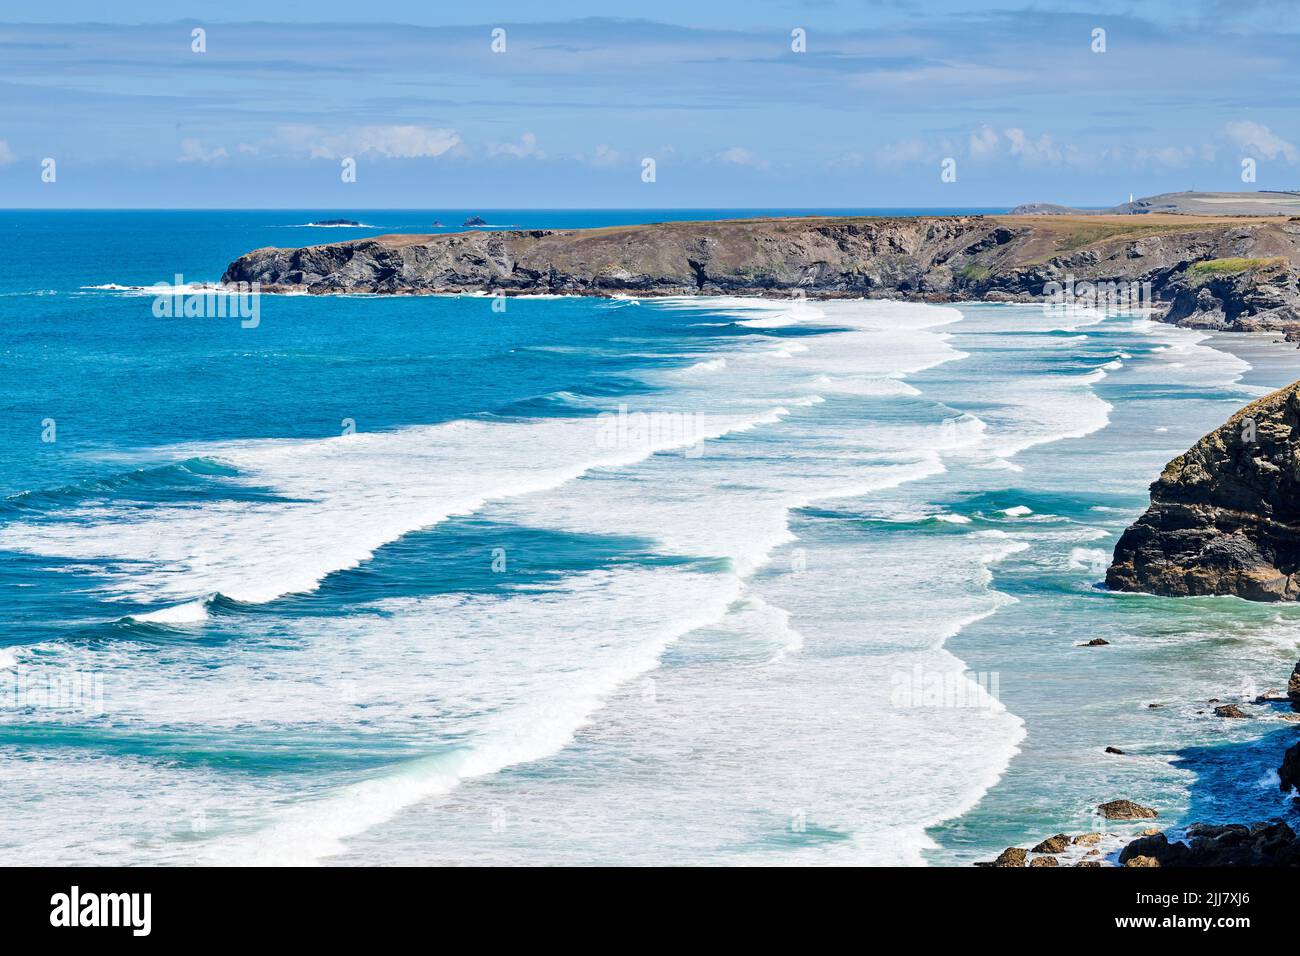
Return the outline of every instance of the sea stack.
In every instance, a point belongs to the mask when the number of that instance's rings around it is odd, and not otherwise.
[[[1169,463],[1151,489],[1151,507],[1120,537],[1105,581],[1111,589],[1175,596],[1234,595],[1256,601],[1294,601],[1300,593],[1300,396],[1295,382],[1242,408],[1225,424],[1201,439],[1187,452]]]

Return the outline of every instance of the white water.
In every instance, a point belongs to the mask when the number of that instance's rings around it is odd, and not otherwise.
[[[119,561],[108,584],[125,602],[166,605],[131,616],[158,624],[191,624],[214,592],[252,603],[316,588],[329,572],[355,566],[387,543],[461,513],[553,531],[643,537],[661,554],[722,561],[722,571],[689,565],[574,574],[552,585],[497,594],[385,600],[354,616],[277,621],[278,630],[220,650],[180,645],[140,667],[149,648],[123,640],[108,653],[69,646],[36,647],[37,655],[115,673],[114,712],[139,727],[315,736],[365,727],[426,744],[427,755],[366,779],[294,789],[267,779],[242,792],[204,772],[181,773],[167,793],[211,804],[217,825],[201,839],[101,852],[223,862],[311,863],[345,851],[352,840],[412,827],[408,812],[427,803],[436,813],[417,818],[445,838],[421,858],[510,860],[714,860],[786,858],[872,863],[919,863],[926,827],[968,809],[1004,770],[1023,734],[1019,721],[969,678],[942,642],[1009,600],[991,589],[988,568],[1024,545],[1003,531],[800,541],[791,530],[791,511],[814,503],[866,516],[874,493],[943,473],[950,459],[1012,469],[1019,450],[1103,428],[1110,408],[1090,391],[1107,369],[971,385],[971,399],[997,408],[980,416],[921,404],[880,419],[865,418],[859,400],[914,404],[924,397],[905,377],[962,358],[942,330],[962,317],[953,309],[890,303],[841,302],[812,305],[688,299],[650,307],[723,311],[756,331],[681,371],[646,373],[658,390],[642,410],[693,414],[698,434],[599,450],[592,421],[459,422],[318,441],[249,442],[174,449],[175,457],[214,456],[238,468],[239,480],[293,500],[129,511],[86,506],[59,523],[9,525],[0,535],[3,548],[67,559]],[[577,753],[592,760],[550,778],[545,789],[512,788],[497,799],[508,817],[534,820],[528,832],[503,843],[437,814],[511,768]],[[893,695],[917,674],[969,694],[969,713],[899,704]],[[762,843],[795,815],[835,837],[810,844]],[[663,768],[653,780],[604,771],[607,761],[635,753]],[[607,839],[566,842],[567,812],[589,820]],[[1069,349],[1065,337],[1030,335],[1013,344],[1028,349]],[[796,327],[838,331],[792,340],[761,332]],[[1085,327],[1090,316],[1044,321],[1042,331]],[[103,772],[129,776],[128,761],[108,757]],[[647,708],[643,678],[653,673],[656,706]],[[684,664],[663,668],[663,655],[676,645]]]

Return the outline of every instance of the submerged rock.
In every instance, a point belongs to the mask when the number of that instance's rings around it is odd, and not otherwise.
[[[1105,580],[1110,589],[1176,596],[1201,595],[1233,595],[1257,601],[1294,601],[1300,593],[1300,397],[1297,382],[1245,406],[1224,425],[1202,438],[1192,449],[1170,462],[1151,488],[1151,506],[1120,538]]]
[[[1105,639],[1095,638],[1082,643],[1076,646],[1086,647],[1107,646],[1111,643]]]
[[[1108,754],[1121,755],[1126,755],[1126,752],[1121,749],[1111,746],[1107,746],[1104,752]]]

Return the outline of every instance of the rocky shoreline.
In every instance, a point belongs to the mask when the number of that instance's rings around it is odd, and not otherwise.
[[[1135,838],[1109,832],[1104,828],[1078,834],[1057,833],[1030,847],[1010,846],[993,860],[975,863],[983,867],[1242,867],[1300,867],[1300,837],[1286,820],[1276,818],[1262,821],[1220,824],[1193,823],[1184,827],[1150,827],[1139,832]],[[1158,819],[1159,811],[1124,798],[1097,805],[1094,812],[1101,822]],[[1283,794],[1290,794],[1300,811],[1300,737],[1286,751],[1278,771],[1278,787]],[[1300,661],[1296,664],[1285,692],[1260,694],[1254,702],[1257,706],[1289,703],[1291,710],[1300,715]],[[1124,757],[1124,751],[1108,746],[1107,751]],[[1223,714],[1216,708],[1218,715],[1230,719],[1238,716]],[[1237,719],[1251,716],[1243,711]]]
[[[319,294],[569,294],[607,296],[723,295],[898,298],[924,301],[1061,302],[1152,308],[1178,325],[1206,329],[1300,333],[1300,217],[1205,217],[1152,214],[1062,216],[807,217],[685,222],[564,230],[533,229],[422,235],[391,235],[299,248],[264,248],[242,255],[227,267],[222,283],[259,283],[262,291]]]

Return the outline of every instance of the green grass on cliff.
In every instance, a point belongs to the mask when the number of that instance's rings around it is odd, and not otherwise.
[[[1192,276],[1205,278],[1224,275],[1234,275],[1247,271],[1281,264],[1285,261],[1282,257],[1262,258],[1244,258],[1237,257],[1208,260],[1193,263],[1188,267],[1188,271]]]
[[[967,282],[975,283],[980,282],[986,279],[994,272],[990,266],[979,264],[970,264],[960,269],[958,275]]]
[[[1073,228],[1061,229],[1057,237],[1056,253],[1070,252],[1114,238],[1131,239],[1141,238],[1145,236],[1188,231],[1189,226],[1179,223],[1144,223],[1139,220],[1134,222],[1124,222],[1072,223]]]
[[[1005,223],[1027,227],[1031,232],[1030,240],[1018,250],[1017,258],[1020,264],[1040,264],[1058,256],[1110,241],[1128,241],[1156,235],[1185,233],[1222,225],[1221,221],[1188,216],[1101,216],[1082,215],[1078,216],[1041,216],[1001,217]]]

